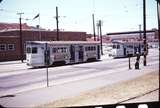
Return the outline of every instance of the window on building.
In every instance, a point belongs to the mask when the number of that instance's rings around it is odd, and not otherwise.
[[[6,49],[6,44],[0,44],[0,51],[5,51]]]
[[[8,44],[8,50],[10,51],[14,51],[15,49],[15,44]]]

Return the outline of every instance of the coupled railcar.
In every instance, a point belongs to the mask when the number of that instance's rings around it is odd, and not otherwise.
[[[111,56],[113,56],[115,58],[121,57],[136,56],[137,52],[138,53],[141,55],[145,54],[144,53],[144,45],[142,41],[137,41],[133,42],[127,41],[129,42],[123,41],[115,41],[111,43],[113,44],[112,47],[112,51]]]
[[[48,62],[47,65],[50,65],[55,64],[60,62],[64,62],[65,64],[76,63],[85,62],[91,59],[99,60],[100,58],[100,43],[98,42],[76,41],[30,41],[26,42],[26,57],[27,65],[34,67],[35,67],[45,66],[47,61]]]

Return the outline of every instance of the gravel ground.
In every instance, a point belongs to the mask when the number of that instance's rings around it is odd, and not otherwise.
[[[159,100],[159,90],[160,89],[156,90],[144,95],[131,100],[129,100],[123,103],[135,103],[148,102],[154,102]]]
[[[115,104],[134,97],[143,95],[144,94],[159,88],[158,72],[153,72],[149,74],[147,74],[145,75],[132,80],[118,83],[113,85],[107,86],[100,88],[95,89],[84,93],[82,93],[78,96],[75,97],[58,100],[44,105],[39,106],[42,107],[62,107],[73,106],[96,105],[111,104]],[[149,100],[150,102],[153,98],[154,102],[158,96],[154,96],[159,94],[156,93],[154,93],[150,95],[151,99]],[[139,98],[139,101],[147,101],[147,98],[145,97],[143,98]],[[127,102],[134,102],[134,101],[134,100],[130,101]],[[135,99],[135,103],[136,101]]]

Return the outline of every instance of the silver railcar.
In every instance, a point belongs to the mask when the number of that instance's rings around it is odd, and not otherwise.
[[[92,41],[94,42],[82,41],[29,41],[27,42],[26,43],[26,57],[27,65],[34,67],[44,66],[46,65],[46,61],[48,61],[48,65],[57,64],[55,63],[64,62],[65,64],[76,63],[85,62],[91,59],[95,59],[96,60],[100,59],[100,43],[98,42]],[[46,55],[48,57],[46,58]]]

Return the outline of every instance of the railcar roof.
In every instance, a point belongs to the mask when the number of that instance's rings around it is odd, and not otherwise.
[[[143,41],[114,41],[112,43],[127,44],[143,44]]]
[[[44,43],[53,44],[93,44],[91,43],[96,44],[100,44],[100,42],[98,41],[27,41],[27,43],[31,43],[35,44],[33,43],[37,44],[35,43],[40,44],[46,44]]]

